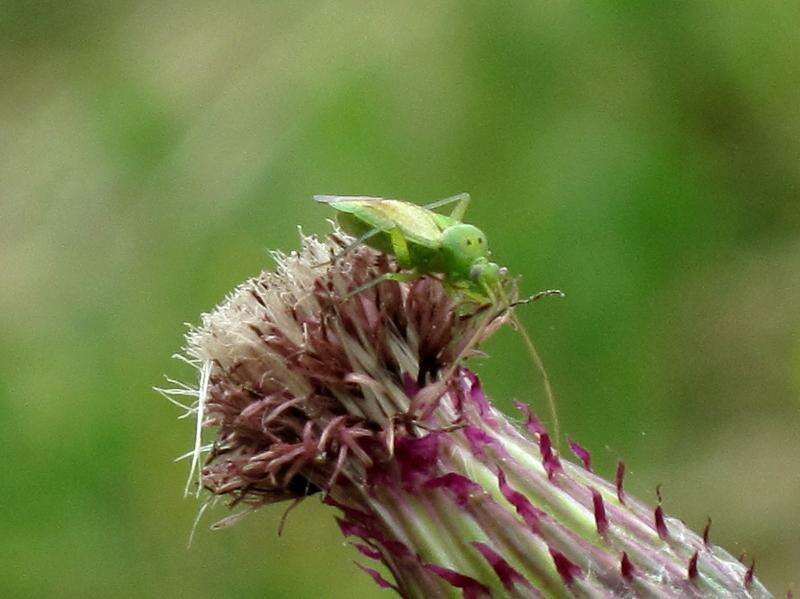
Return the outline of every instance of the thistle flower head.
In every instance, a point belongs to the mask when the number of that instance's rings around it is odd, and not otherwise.
[[[499,308],[467,309],[434,276],[407,283],[387,281],[348,297],[352,291],[397,268],[392,259],[364,245],[321,267],[352,241],[337,231],[326,240],[304,237],[301,252],[275,255],[278,267],[241,285],[188,336],[187,355],[202,371],[195,412],[199,420],[194,459],[206,452],[199,483],[211,493],[253,507],[319,493],[338,513],[339,527],[366,559],[382,562],[392,574],[391,582],[369,566],[359,565],[380,585],[408,597],[536,597],[547,596],[770,597],[748,568],[656,507],[651,509],[624,493],[622,465],[613,484],[592,473],[590,454],[574,441],[569,444],[582,464],[578,466],[559,455],[542,423],[522,404],[524,423],[519,428],[489,402],[476,375],[464,366],[464,360],[477,352],[478,343],[504,323],[505,315]],[[214,431],[215,441],[206,447],[201,444],[201,426]]]

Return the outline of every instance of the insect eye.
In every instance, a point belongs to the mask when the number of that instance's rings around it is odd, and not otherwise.
[[[478,243],[481,244],[483,243],[483,239],[482,238],[478,238]]]
[[[472,245],[472,241],[471,239],[467,239],[466,242],[467,245],[470,246]]]

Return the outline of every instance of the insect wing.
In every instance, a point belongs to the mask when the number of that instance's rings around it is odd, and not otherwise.
[[[319,202],[328,204],[338,211],[351,214],[369,226],[384,231],[399,229],[407,241],[433,249],[440,247],[441,229],[434,217],[438,215],[418,205],[399,200],[362,196],[350,196],[318,195],[313,198]]]
[[[337,211],[350,214],[359,221],[365,224],[370,228],[376,229],[380,231],[388,231],[397,227],[391,219],[384,216],[378,211],[372,210],[363,203],[355,200],[342,200],[331,204]]]
[[[321,203],[335,204],[339,202],[350,202],[354,201],[363,202],[376,202],[383,201],[384,198],[365,196],[349,196],[327,195],[314,195],[314,200]]]
[[[433,217],[433,213],[420,206],[407,202],[386,199],[379,202],[366,202],[361,205],[362,210],[354,214],[366,220],[373,217],[376,222],[370,223],[385,230],[385,226],[381,226],[377,223],[391,223],[390,228],[397,228],[409,242],[433,249],[439,248],[441,241],[441,230]]]
[[[366,224],[370,227],[382,231],[387,231],[397,226],[389,219],[382,217],[379,212],[369,209],[387,200],[382,198],[363,196],[346,196],[318,195],[313,198],[319,202],[328,204],[337,211],[351,214],[359,220]]]

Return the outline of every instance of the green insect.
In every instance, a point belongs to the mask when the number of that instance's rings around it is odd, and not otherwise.
[[[402,271],[384,274],[349,293],[348,298],[387,280],[410,281],[426,275],[440,275],[445,285],[452,291],[460,294],[482,306],[496,307],[487,314],[482,329],[498,314],[507,313],[521,335],[533,361],[541,372],[554,426],[556,444],[559,438],[559,428],[554,396],[546,372],[536,349],[521,323],[511,309],[517,305],[534,301],[547,296],[564,296],[559,290],[545,290],[521,301],[509,302],[506,292],[508,271],[490,260],[491,255],[486,236],[478,227],[461,222],[470,202],[469,194],[463,193],[422,206],[400,200],[358,196],[316,195],[315,201],[330,204],[337,212],[337,220],[342,228],[357,239],[343,253],[363,243],[395,257]],[[432,210],[455,203],[450,215],[442,215]],[[479,329],[469,347],[478,342],[481,334]],[[456,359],[452,368],[460,361]]]
[[[363,243],[394,256],[403,272],[385,274],[361,288],[355,290],[351,295],[386,280],[408,281],[428,274],[439,274],[448,287],[481,304],[495,304],[505,299],[504,284],[506,270],[490,260],[491,255],[485,234],[479,228],[461,221],[471,200],[469,194],[463,193],[423,206],[399,200],[356,196],[315,196],[315,200],[331,205],[338,212],[337,220],[345,231],[357,238],[354,245]],[[454,209],[449,215],[437,214],[433,209],[455,203]]]

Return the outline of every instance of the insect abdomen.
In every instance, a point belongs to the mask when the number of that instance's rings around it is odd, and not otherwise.
[[[440,252],[409,241],[408,246],[412,266],[420,272],[433,272],[437,270],[435,266],[442,262],[439,257]],[[337,221],[343,230],[350,235],[358,238],[375,229],[353,214],[340,211],[337,215]],[[388,233],[381,231],[363,241],[365,244],[381,252],[391,255],[395,255]]]

